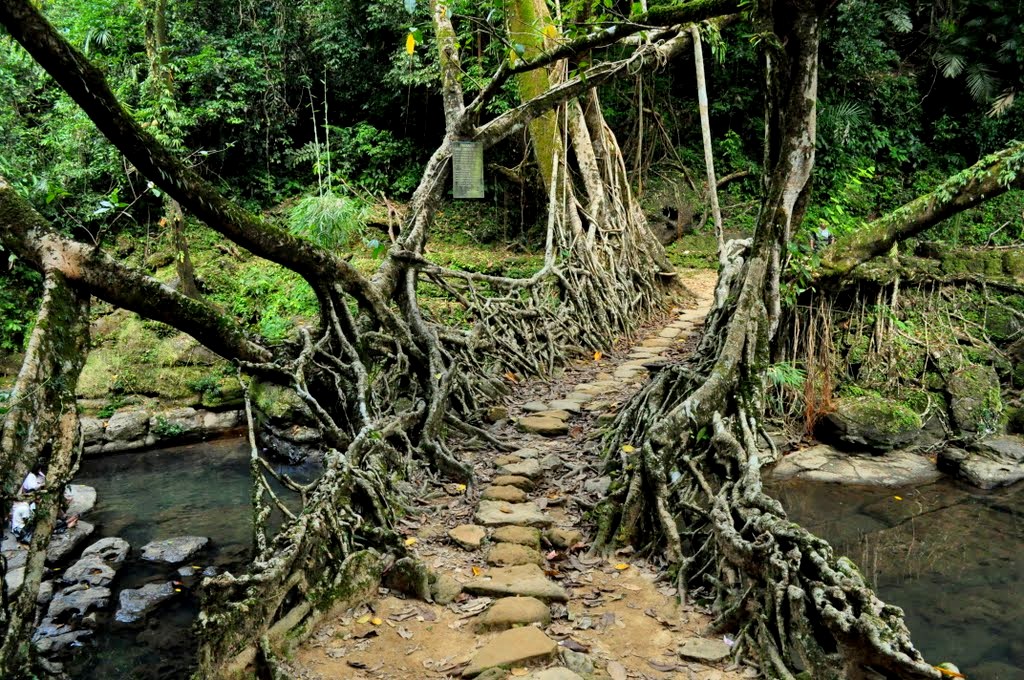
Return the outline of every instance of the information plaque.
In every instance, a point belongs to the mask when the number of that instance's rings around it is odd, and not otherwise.
[[[453,161],[453,199],[480,199],[484,197],[483,147],[481,142],[469,141],[455,141],[453,145],[452,155]]]

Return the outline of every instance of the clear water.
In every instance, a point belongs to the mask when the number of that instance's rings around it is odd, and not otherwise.
[[[92,680],[128,679],[165,680],[189,677],[196,646],[190,629],[198,611],[198,598],[193,590],[199,578],[184,579],[176,574],[177,566],[156,565],[138,560],[139,548],[149,541],[184,535],[199,535],[211,538],[209,546],[188,565],[240,571],[249,559],[252,547],[251,491],[248,441],[244,438],[233,438],[174,448],[85,460],[75,481],[97,489],[97,504],[87,519],[97,525],[96,537],[119,536],[130,542],[133,551],[117,578],[114,590],[139,587],[146,583],[180,580],[180,591],[173,599],[160,605],[143,624],[133,627],[116,625],[109,613],[100,631],[68,668],[73,677]],[[304,482],[317,473],[316,468],[280,468]],[[287,493],[279,487],[275,491],[287,500]]]
[[[1024,483],[986,494],[946,481],[921,487],[897,490],[868,489],[842,485],[798,482],[771,485],[768,491],[782,502],[791,518],[829,541],[838,552],[852,557],[884,600],[903,607],[916,645],[932,664],[951,660],[972,680],[1024,680]]]
[[[830,541],[838,551],[853,557],[884,599],[904,608],[917,645],[930,662],[953,661],[973,680],[1024,680],[1024,483],[992,493],[980,493],[949,482],[902,490],[867,489],[840,485],[794,482],[772,485],[768,490],[781,500],[792,518]],[[98,525],[97,536],[120,536],[131,542],[134,558],[145,541],[187,534],[209,536],[212,544],[192,564],[236,571],[243,567],[251,551],[250,481],[247,442],[240,438],[84,461],[76,481],[96,487],[99,501],[88,519]],[[199,604],[187,578],[176,598],[160,606],[141,627],[106,627],[75,660],[72,677],[91,680],[137,679],[166,680],[188,677],[195,646],[190,630]],[[134,559],[120,571],[115,589],[177,578],[174,568],[154,566]],[[316,470],[285,470],[307,480]]]

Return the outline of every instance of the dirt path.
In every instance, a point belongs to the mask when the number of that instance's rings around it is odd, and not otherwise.
[[[697,297],[690,309],[677,309],[633,347],[570,368],[558,382],[522,385],[506,432],[521,448],[508,455],[484,449],[464,452],[475,463],[480,482],[479,496],[456,484],[421,500],[420,514],[403,519],[413,550],[439,575],[433,589],[435,603],[404,599],[382,589],[380,599],[321,626],[297,652],[290,669],[295,678],[384,679],[455,678],[561,680],[647,678],[722,680],[757,677],[755,669],[729,665],[727,640],[701,637],[711,619],[705,611],[676,604],[673,587],[657,580],[657,571],[623,551],[609,559],[587,557],[589,523],[584,515],[608,488],[596,458],[600,428],[611,419],[617,407],[648,378],[643,364],[682,352],[710,308],[715,274],[697,271],[684,280]]]

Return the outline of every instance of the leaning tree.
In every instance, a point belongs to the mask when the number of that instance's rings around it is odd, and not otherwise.
[[[200,621],[200,675],[213,678],[261,660],[270,664],[280,644],[333,609],[371,594],[385,571],[398,573],[411,589],[429,598],[425,571],[407,554],[393,521],[404,501],[399,483],[417,465],[471,483],[471,470],[454,452],[447,431],[494,439],[474,423],[482,401],[502,389],[502,374],[547,374],[577,347],[605,348],[659,306],[667,265],[660,247],[647,230],[630,189],[619,149],[601,114],[593,88],[618,76],[660,66],[690,45],[689,23],[735,9],[735,2],[701,0],[566,39],[544,12],[530,19],[535,51],[505,60],[472,99],[465,93],[452,12],[442,0],[431,4],[446,121],[445,137],[429,160],[398,239],[373,275],[363,275],[342,257],[296,237],[231,202],[136,123],[112,93],[103,76],[27,0],[1,0],[0,22],[85,112],[133,166],[191,214],[251,253],[300,274],[316,294],[320,312],[312,327],[298,329],[292,343],[271,347],[204,300],[187,296],[115,260],[101,247],[71,240],[35,212],[6,180],[0,179],[0,244],[45,274],[46,291],[2,433],[3,514],[27,470],[46,469],[51,482],[36,514],[26,579],[16,598],[4,594],[0,616],[0,673],[9,678],[34,673],[30,636],[35,620],[35,601],[60,492],[75,468],[81,447],[74,404],[75,387],[88,343],[88,299],[93,296],[182,330],[238,366],[240,378],[274,382],[293,389],[316,419],[324,444],[324,473],[308,485],[280,479],[303,500],[302,512],[292,512],[274,493],[265,475],[274,474],[253,449],[256,552],[247,573],[208,578]],[[535,125],[531,136],[545,167],[549,212],[544,266],[528,279],[480,275],[439,267],[424,255],[433,215],[449,181],[453,142],[471,139],[489,148],[545,115],[547,136]],[[416,295],[422,280],[435,284],[466,308],[471,328],[451,328],[429,317]],[[543,72],[542,85],[518,107],[485,121],[485,108],[508,80]],[[640,35],[622,59],[577,66],[575,57]],[[287,518],[275,535],[267,533],[266,520],[274,506]]]

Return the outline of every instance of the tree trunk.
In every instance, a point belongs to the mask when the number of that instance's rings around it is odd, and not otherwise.
[[[699,26],[693,25],[690,30],[694,45],[695,70],[698,94],[698,102],[706,167],[708,193],[720,258],[724,257],[725,247],[722,219],[717,190],[718,186],[715,171],[709,113],[709,107],[705,74],[702,43]]]
[[[622,541],[653,548],[666,543],[668,556],[679,566],[679,585],[683,595],[714,600],[717,628],[735,634],[734,656],[754,653],[772,677],[793,678],[795,662],[817,680],[864,679],[874,669],[889,678],[939,677],[912,645],[900,610],[880,602],[848,559],[835,557],[828,544],[788,521],[779,503],[762,493],[759,466],[773,455],[762,442],[758,419],[763,411],[764,372],[779,319],[780,262],[791,233],[799,224],[806,206],[814,157],[818,46],[822,6],[810,0],[761,2],[760,19],[772,34],[767,47],[768,90],[765,163],[766,195],[750,244],[732,243],[698,350],[685,364],[662,371],[620,412],[608,441],[607,460],[611,475],[621,480],[602,507],[600,544],[607,547]]]

